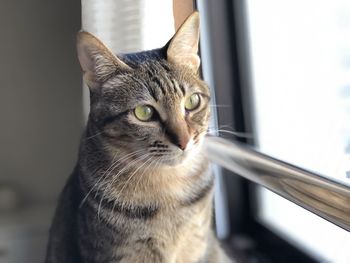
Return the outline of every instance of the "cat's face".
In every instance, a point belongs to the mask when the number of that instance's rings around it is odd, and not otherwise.
[[[91,90],[91,104],[89,125],[93,128],[95,134],[100,134],[99,138],[111,153],[122,149],[127,154],[134,154],[135,158],[152,158],[153,164],[176,165],[195,157],[204,136],[208,127],[209,111],[209,91],[206,85],[198,78],[199,59],[197,55],[198,45],[198,15],[196,14],[187,20],[167,46],[162,49],[126,55],[121,58],[115,57],[99,40],[87,33],[80,33],[78,40],[78,47],[79,57],[84,73],[85,79]]]
[[[168,65],[154,61],[146,65],[141,65],[128,74],[113,77],[104,83],[100,94],[97,94],[92,105],[90,117],[98,122],[98,127],[105,136],[105,142],[111,149],[122,147],[132,152],[141,150],[137,155],[148,154],[159,159],[164,163],[176,164],[195,153],[208,127],[209,107],[209,93],[207,87],[194,75],[186,71],[180,72]]]

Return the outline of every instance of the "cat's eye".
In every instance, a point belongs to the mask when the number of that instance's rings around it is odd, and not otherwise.
[[[193,110],[199,107],[200,103],[200,98],[199,94],[195,93],[193,94],[187,98],[186,97],[185,104],[185,109],[189,111]]]
[[[154,113],[154,108],[150,106],[146,105],[139,105],[134,109],[134,113],[137,118],[142,121],[147,121],[151,120],[152,117]]]

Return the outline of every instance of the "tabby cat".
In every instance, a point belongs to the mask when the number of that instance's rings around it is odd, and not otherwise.
[[[185,22],[165,47],[154,50],[116,56],[95,37],[87,32],[79,32],[77,40],[78,56],[84,75],[84,79],[90,90],[91,105],[89,118],[81,143],[78,162],[61,195],[50,233],[46,263],[110,262],[139,263],[176,262],[229,262],[215,237],[211,228],[212,222],[213,177],[208,168],[208,161],[202,152],[201,146],[208,127],[209,111],[209,90],[198,74],[200,60],[197,54],[199,38],[199,16],[196,11]]]

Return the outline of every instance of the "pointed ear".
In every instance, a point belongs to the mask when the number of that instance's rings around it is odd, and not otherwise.
[[[171,40],[168,46],[167,51],[167,58],[169,62],[185,66],[191,69],[197,73],[200,65],[200,59],[198,55],[199,37],[199,13],[195,12],[190,15],[178,30]]]
[[[101,86],[101,84],[114,74],[117,72],[122,72],[129,71],[132,69],[110,51],[101,41],[91,34],[83,31],[78,33],[77,38],[77,49],[79,61],[83,71],[83,76],[86,83],[91,90]]]

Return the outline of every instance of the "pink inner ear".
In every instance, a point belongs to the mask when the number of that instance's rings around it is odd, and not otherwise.
[[[197,72],[200,64],[200,59],[197,54],[198,50],[199,38],[199,18],[197,14],[196,16],[192,16],[187,20],[185,22],[175,35],[170,43],[167,51],[168,59],[171,62],[175,64],[185,66]]]
[[[195,71],[196,71],[199,69],[200,63],[200,59],[198,55],[193,53],[191,54],[182,55],[180,54],[176,56],[171,59],[173,63],[174,63],[188,67]]]
[[[191,54],[188,59],[189,60],[189,64],[193,66],[191,67],[195,70],[199,70],[198,69],[200,65],[200,59],[198,55],[196,54]]]
[[[77,38],[77,46],[78,56],[82,69],[84,73],[84,78],[90,88],[97,86],[104,81],[112,74],[117,70],[124,71],[129,71],[132,69],[116,56],[101,41],[91,34],[87,32],[79,32]]]

